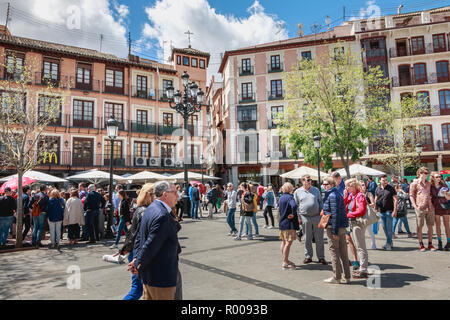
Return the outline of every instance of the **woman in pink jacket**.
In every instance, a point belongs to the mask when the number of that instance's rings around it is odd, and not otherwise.
[[[352,274],[354,278],[367,278],[368,274],[367,270],[368,264],[368,254],[365,241],[365,226],[356,219],[362,217],[365,215],[367,208],[366,209],[367,203],[364,194],[360,192],[360,185],[357,179],[351,179],[346,181],[347,195],[344,200],[345,200],[346,211],[350,226],[351,233],[357,250],[360,268]]]

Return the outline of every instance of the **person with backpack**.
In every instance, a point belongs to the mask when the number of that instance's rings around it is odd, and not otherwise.
[[[48,216],[48,220],[50,232],[50,236],[51,242],[48,248],[55,248],[58,250],[60,249],[61,231],[61,226],[64,218],[65,202],[60,198],[60,194],[57,189],[53,189],[51,193],[50,192],[50,197],[47,205],[46,210]]]
[[[237,240],[241,240],[244,224],[245,223],[248,233],[247,239],[252,241],[253,237],[252,230],[251,219],[254,213],[255,206],[254,199],[254,195],[249,191],[247,183],[243,183],[239,186],[243,192],[241,197],[240,224],[238,235],[233,239]]]
[[[394,186],[397,193],[398,201],[397,212],[397,216],[393,218],[393,238],[396,238],[395,233],[396,226],[402,221],[404,226],[409,238],[416,236],[416,234],[411,232],[409,228],[409,224],[407,218],[407,201],[410,199],[409,194],[404,191],[401,184],[398,184]]]
[[[207,192],[208,206],[208,218],[212,219],[213,217],[213,210],[215,207],[217,211],[217,209],[216,205],[219,197],[219,193],[216,187],[213,187],[211,184],[211,189]]]
[[[48,187],[45,185],[40,185],[40,192],[36,196],[33,201],[32,208],[33,228],[32,235],[32,246],[35,246],[37,248],[42,247],[41,241],[45,224],[46,214],[46,210],[49,200],[47,193]]]

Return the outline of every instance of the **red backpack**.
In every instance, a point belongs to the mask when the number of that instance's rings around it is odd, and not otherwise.
[[[33,203],[32,209],[31,211],[32,217],[38,217],[41,213],[42,211],[40,207],[39,203],[41,199],[39,199],[39,200]]]

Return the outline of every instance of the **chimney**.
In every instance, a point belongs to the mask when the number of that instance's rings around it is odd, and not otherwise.
[[[398,14],[401,14],[401,11],[403,7],[403,5],[399,5],[398,8]]]

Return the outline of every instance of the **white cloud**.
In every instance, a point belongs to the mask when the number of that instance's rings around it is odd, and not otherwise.
[[[164,40],[168,42],[165,46],[167,57],[171,40],[174,46],[184,48],[188,46],[188,36],[184,33],[189,30],[193,33],[191,40],[192,47],[204,51],[211,53],[211,58],[209,74],[217,72],[220,62],[220,53],[238,48],[288,38],[287,30],[283,27],[279,28],[282,23],[276,16],[267,14],[261,4],[256,0],[247,11],[249,15],[245,17],[236,17],[232,15],[227,16],[217,13],[215,9],[210,6],[207,0],[192,0],[188,1],[178,0],[157,0],[153,6],[145,9],[150,23],[146,23],[142,32],[143,39],[157,41],[162,48]],[[158,54],[161,58],[162,51]]]
[[[100,50],[100,34],[103,34],[102,51],[124,57],[128,54],[125,20],[128,16],[129,10],[127,6],[121,5],[115,0],[111,2],[107,0],[98,0],[94,1],[88,0],[34,0],[30,6],[30,0],[15,0],[11,5],[11,18],[8,27],[13,35],[93,49]]]

